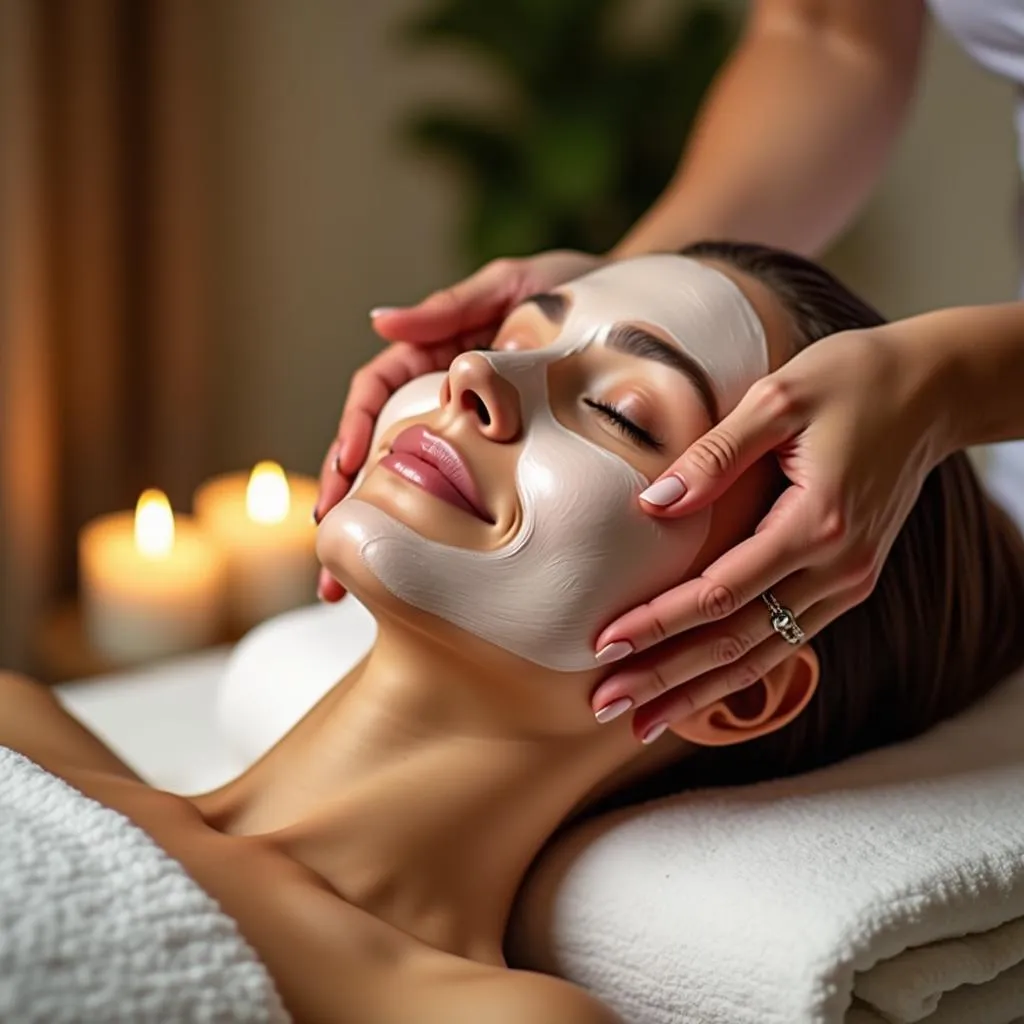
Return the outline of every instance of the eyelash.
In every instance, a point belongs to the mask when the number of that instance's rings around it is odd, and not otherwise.
[[[638,444],[656,451],[662,451],[663,444],[628,418],[615,406],[600,401],[584,398],[584,404],[599,412],[625,435]]]

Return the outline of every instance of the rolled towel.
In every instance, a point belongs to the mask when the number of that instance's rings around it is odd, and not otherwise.
[[[513,947],[524,964],[573,979],[594,991],[636,1024],[862,1024],[880,1021],[896,1024],[1007,1024],[1024,1015],[1024,687],[1023,674],[1005,683],[972,709],[917,738],[790,779],[720,790],[698,790],[595,820],[568,835],[544,855],[520,905]]]

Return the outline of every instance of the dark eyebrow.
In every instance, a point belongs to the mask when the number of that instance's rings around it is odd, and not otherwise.
[[[630,323],[619,323],[612,328],[605,343],[606,347],[617,351],[658,362],[686,376],[697,390],[712,423],[717,423],[719,418],[716,398],[709,379],[703,368],[684,351],[644,329]]]
[[[537,293],[522,300],[520,306],[530,303],[535,304],[546,318],[556,325],[560,325],[564,320],[570,304],[569,296],[559,293]]]

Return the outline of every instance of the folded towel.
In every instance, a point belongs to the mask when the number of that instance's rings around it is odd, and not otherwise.
[[[1024,1016],[1024,673],[1005,683],[980,704],[915,740],[874,751],[801,777],[721,790],[698,790],[595,820],[570,834],[545,855],[521,902],[513,946],[525,964],[576,980],[617,1008],[632,1024],[911,1024],[1008,1024]]]
[[[84,796],[15,751],[0,747],[0,1020],[20,1024],[138,1024],[179,1022],[277,1024],[288,1020],[269,974],[239,933],[236,925],[179,865],[125,817]]]
[[[520,898],[511,948],[518,962],[567,977],[592,990],[634,1024],[866,1024],[925,1021],[929,1024],[1011,1024],[1024,1014],[1024,681],[1021,673],[965,713],[918,738],[795,778],[738,788],[696,791],[599,819],[567,835],[546,852]],[[220,692],[220,720],[236,752],[253,761],[292,726],[373,643],[374,620],[349,597],[339,606],[304,609],[268,622],[250,633],[233,652]],[[302,689],[280,683],[284,677],[302,680]]]

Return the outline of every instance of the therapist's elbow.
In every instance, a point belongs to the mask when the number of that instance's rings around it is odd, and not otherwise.
[[[917,80],[926,18],[925,0],[903,0],[872,2],[861,0],[754,0],[746,32],[746,40],[784,38],[826,51],[830,57],[849,62],[885,82],[894,96],[910,94]]]

